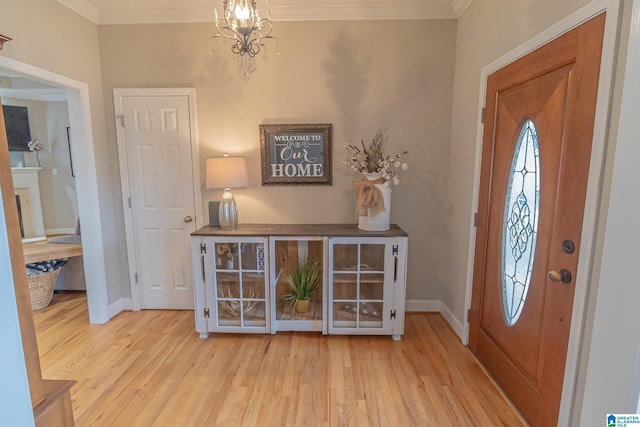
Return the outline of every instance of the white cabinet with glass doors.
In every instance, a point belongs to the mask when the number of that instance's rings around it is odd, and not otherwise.
[[[320,331],[327,334],[325,318],[326,308],[324,301],[326,301],[326,237],[310,236],[270,236],[269,241],[270,264],[271,280],[270,293],[272,310],[271,311],[271,332],[284,331]],[[297,265],[308,259],[315,260],[318,264],[318,278],[316,288],[310,297],[308,310],[304,312],[298,312],[295,301],[289,301],[284,298],[290,292],[287,277]]]
[[[202,338],[206,338],[210,332],[268,333],[270,329],[269,300],[268,295],[268,275],[266,269],[268,265],[267,239],[259,237],[219,237],[215,238],[193,238],[192,244],[195,288],[195,307],[196,329]]]
[[[368,334],[391,335],[398,340],[403,333],[404,323],[406,251],[406,238],[367,238],[340,237],[330,239],[329,260],[330,277],[328,314],[329,322],[329,334]]]
[[[209,332],[272,333],[279,331],[317,331],[326,334],[389,335],[398,340],[404,331],[405,290],[408,236],[397,226],[386,232],[363,232],[354,225],[331,224],[325,225],[307,225],[240,225],[237,230],[227,231],[212,227],[204,227],[192,234],[196,329],[204,339]],[[310,298],[308,311],[301,313],[296,309],[296,302],[285,299],[289,289],[287,277],[295,266],[306,259],[317,260],[318,279],[315,291]]]

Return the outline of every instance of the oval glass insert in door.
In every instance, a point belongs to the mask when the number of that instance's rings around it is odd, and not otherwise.
[[[512,326],[516,324],[524,307],[530,283],[535,255],[538,224],[540,193],[540,172],[539,149],[536,127],[531,119],[525,119],[516,143],[506,194],[502,239],[502,294],[505,319],[508,325]]]

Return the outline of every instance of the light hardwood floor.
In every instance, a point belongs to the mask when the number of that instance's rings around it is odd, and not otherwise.
[[[78,380],[71,393],[76,426],[326,426],[517,426],[526,425],[439,314],[407,314],[406,335],[396,343],[388,337],[323,336],[316,333],[285,332],[274,335],[213,335],[201,340],[195,330],[192,311],[147,311],[121,313],[105,325],[89,325],[86,298],[56,294],[52,305],[34,315],[44,378]]]

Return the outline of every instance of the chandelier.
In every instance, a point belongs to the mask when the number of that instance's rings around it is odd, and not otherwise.
[[[249,80],[250,75],[256,70],[255,57],[265,48],[264,60],[266,57],[266,47],[262,40],[275,38],[271,35],[272,25],[268,11],[267,18],[261,18],[258,13],[255,0],[223,0],[223,17],[219,18],[216,8],[215,13],[215,20],[217,33],[210,37],[210,51],[215,50],[214,41],[217,37],[222,42],[228,39],[232,42],[231,51],[240,58],[239,68],[245,80]]]

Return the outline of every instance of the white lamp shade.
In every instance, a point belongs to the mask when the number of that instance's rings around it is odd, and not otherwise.
[[[245,157],[218,157],[207,159],[206,168],[206,189],[227,188],[239,188],[248,186],[248,177],[246,161]]]

